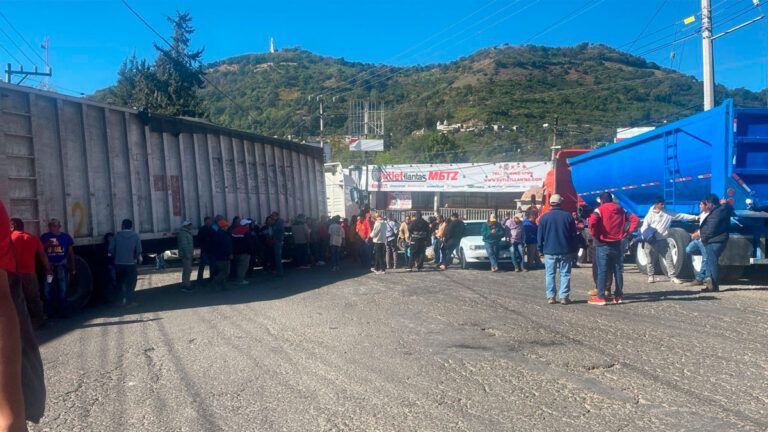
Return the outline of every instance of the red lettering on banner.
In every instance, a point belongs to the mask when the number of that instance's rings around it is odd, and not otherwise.
[[[458,180],[459,175],[459,171],[454,171],[440,170],[438,171],[429,171],[428,176],[428,181],[454,181]]]

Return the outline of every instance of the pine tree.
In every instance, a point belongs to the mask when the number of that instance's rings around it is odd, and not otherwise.
[[[177,11],[175,18],[168,17],[168,21],[172,24],[174,32],[171,43],[171,47],[166,48],[154,43],[155,49],[159,52],[154,67],[154,71],[158,93],[158,111],[166,114],[179,116],[202,117],[207,117],[207,109],[201,98],[197,95],[197,90],[204,88],[204,73],[201,60],[204,49],[190,51],[191,35],[195,32],[191,24],[192,19],[189,13]]]

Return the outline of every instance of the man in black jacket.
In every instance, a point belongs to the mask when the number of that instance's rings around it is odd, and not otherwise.
[[[409,226],[409,230],[411,238],[411,258],[409,268],[411,272],[415,264],[418,271],[423,270],[424,256],[430,234],[430,226],[428,222],[424,220],[421,212],[417,211],[416,216]]]
[[[213,220],[209,215],[204,218],[204,224],[199,228],[197,238],[201,253],[200,254],[200,258],[197,277],[197,282],[202,283],[204,276],[204,272],[206,265],[209,267],[211,277],[215,276],[215,262],[212,252],[213,244],[213,240],[215,232],[212,226]]]
[[[458,248],[465,231],[465,225],[463,221],[459,219],[459,215],[457,213],[453,213],[447,223],[443,233],[444,240],[441,253],[442,261],[440,265],[440,269],[444,270],[452,263],[454,251]]]
[[[711,195],[706,198],[707,204],[706,209],[709,213],[700,226],[700,230],[698,235],[694,234],[694,238],[700,238],[705,247],[707,255],[707,277],[704,281],[705,287],[701,292],[715,292],[719,291],[719,266],[718,261],[726,246],[729,238],[730,223],[730,219],[733,215],[733,208],[727,203],[722,204],[716,195]]]

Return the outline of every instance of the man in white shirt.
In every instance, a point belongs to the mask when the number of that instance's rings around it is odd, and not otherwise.
[[[659,255],[664,257],[663,263],[667,268],[667,272],[672,282],[679,284],[684,283],[677,276],[672,256],[669,250],[667,240],[670,226],[673,220],[686,220],[691,221],[698,220],[698,216],[681,213],[676,213],[665,208],[665,200],[661,197],[657,197],[653,205],[643,220],[641,231],[644,237],[651,231],[653,231],[653,236],[651,240],[647,240],[644,247],[649,258],[648,263],[648,282],[653,283],[656,281],[655,276],[655,260]]]
[[[340,216],[336,216],[331,219],[331,223],[328,229],[331,253],[331,271],[339,271],[339,259],[340,251],[345,235],[344,229],[340,225]]]

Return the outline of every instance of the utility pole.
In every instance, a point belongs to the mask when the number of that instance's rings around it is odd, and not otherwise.
[[[714,71],[713,48],[712,26],[711,7],[711,0],[701,0],[702,30],[703,75],[704,111],[708,110],[714,107],[715,103],[715,90]]]
[[[324,131],[324,115],[323,106],[324,100],[322,94],[319,97],[319,103],[320,125],[320,146],[323,151],[324,156],[325,156]],[[328,163],[328,160],[324,161]]]
[[[561,147],[557,145],[557,136],[558,130],[559,116],[556,116],[553,127],[552,126],[553,136],[553,141],[551,149],[552,151],[551,159],[553,162],[555,161],[556,153]]]

